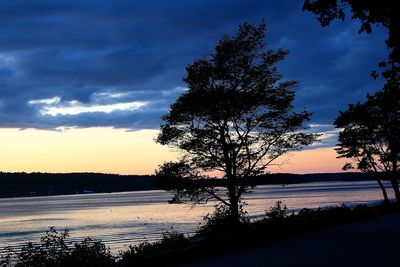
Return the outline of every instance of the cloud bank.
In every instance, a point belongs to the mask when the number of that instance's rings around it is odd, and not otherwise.
[[[267,45],[271,48],[284,48],[290,51],[289,57],[279,66],[285,78],[298,80],[301,84],[297,89],[296,109],[306,108],[314,113],[312,121],[313,129],[329,135],[324,142],[331,144],[335,142],[332,122],[339,110],[346,108],[346,104],[362,100],[367,92],[374,92],[380,88],[382,81],[373,81],[369,76],[379,60],[384,59],[387,51],[384,44],[385,32],[379,28],[371,35],[358,35],[358,25],[353,22],[335,23],[330,27],[323,29],[312,14],[301,12],[301,1],[236,1],[232,0],[214,1],[209,0],[183,1],[151,1],[103,0],[59,1],[45,0],[15,0],[1,2],[0,49],[0,127],[50,129],[69,126],[84,127],[102,126],[131,129],[157,129],[160,123],[160,117],[167,112],[169,106],[186,87],[182,80],[185,75],[185,67],[196,59],[208,56],[216,43],[223,35],[233,33],[243,22],[258,23],[264,18],[267,23]]]

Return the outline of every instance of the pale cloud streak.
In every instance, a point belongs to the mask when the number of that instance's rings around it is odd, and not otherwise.
[[[39,99],[29,100],[27,104],[32,105],[40,106],[39,111],[40,114],[46,116],[73,115],[78,115],[84,113],[93,113],[97,112],[102,113],[108,113],[126,111],[135,111],[149,104],[149,101],[135,101],[118,103],[104,104],[97,104],[93,103],[87,104],[82,103],[76,100],[62,102],[60,97],[56,96],[55,97],[44,99]]]
[[[309,131],[316,134],[319,134],[319,141],[313,144],[308,148],[314,149],[320,147],[333,147],[336,145],[338,137],[339,129],[334,128],[334,125],[326,124],[309,124]]]
[[[54,98],[40,99],[36,99],[28,101],[28,104],[31,105],[51,105],[59,103],[61,100],[61,98],[59,97],[52,97]]]
[[[101,105],[85,105],[78,101],[68,101],[67,105],[57,106],[45,106],[39,111],[43,115],[55,116],[64,115],[78,115],[84,113],[93,113],[97,112],[102,113],[109,113],[121,111],[135,111],[145,106],[149,103],[144,101],[143,102],[137,101],[122,103],[109,104]]]

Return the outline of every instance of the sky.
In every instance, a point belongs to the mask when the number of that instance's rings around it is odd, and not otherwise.
[[[271,49],[285,48],[291,53],[278,66],[285,78],[299,81],[294,105],[296,109],[305,108],[314,114],[309,124],[313,132],[323,133],[321,142],[303,151],[281,160],[289,164],[271,167],[271,172],[339,172],[344,160],[337,160],[333,148],[337,141],[337,132],[332,125],[335,118],[350,103],[364,100],[367,93],[373,93],[381,88],[383,81],[370,79],[371,71],[377,69],[377,62],[386,59],[387,49],[384,43],[386,32],[381,28],[375,28],[372,35],[358,33],[359,23],[355,21],[335,22],[327,28],[322,28],[313,14],[301,12],[302,1],[283,0],[267,1],[211,0],[171,1],[85,0],[76,1],[62,0],[15,0],[0,2],[0,145],[2,152],[0,159],[0,171],[36,171],[55,172],[88,171],[128,174],[150,174],[161,162],[178,158],[178,152],[159,145],[154,142],[161,121],[160,117],[168,112],[169,107],[185,89],[185,67],[197,59],[211,55],[217,41],[225,34],[233,34],[241,23],[247,22],[257,24],[264,19],[267,25],[266,44]]]

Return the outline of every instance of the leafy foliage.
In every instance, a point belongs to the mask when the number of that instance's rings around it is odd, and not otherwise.
[[[248,214],[244,209],[245,203],[240,201],[239,206],[239,219],[240,225],[234,224],[233,226],[231,223],[231,210],[228,206],[219,204],[216,207],[212,214],[208,214],[204,217],[205,223],[199,230],[199,234],[203,235],[214,234],[218,232],[223,232],[230,231],[232,227],[237,227],[244,224],[248,224],[250,221],[247,216]]]
[[[160,241],[152,243],[146,241],[141,243],[137,245],[131,245],[127,251],[123,251],[120,255],[122,261],[118,262],[119,266],[130,266],[134,265],[143,266],[169,266],[173,265],[181,257],[182,249],[188,246],[188,238],[183,234],[179,233],[175,231],[172,231],[163,233],[162,239]]]
[[[272,207],[267,211],[266,212],[266,216],[272,219],[282,219],[286,217],[288,213],[288,209],[286,205],[281,201],[277,201],[273,207]]]
[[[90,238],[86,238],[86,239],[79,243],[75,243],[68,260],[73,266],[113,266],[115,261],[115,260],[110,251],[108,247],[105,246],[102,242],[94,240]]]
[[[28,266],[32,267],[39,266],[43,267],[64,266],[112,266],[115,262],[114,258],[108,248],[99,241],[97,241],[87,238],[79,243],[73,243],[68,241],[69,234],[67,229],[60,233],[52,226],[41,239],[40,244],[34,244],[31,242],[26,243],[19,252],[9,248],[8,251],[2,255],[2,259],[0,262],[2,266],[14,266],[19,267]]]

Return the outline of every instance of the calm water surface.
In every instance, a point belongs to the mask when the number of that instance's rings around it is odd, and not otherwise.
[[[102,240],[115,252],[123,249],[128,244],[137,243],[144,240],[153,241],[158,239],[162,232],[173,229],[185,233],[193,233],[201,225],[203,216],[213,211],[214,202],[206,205],[167,204],[172,194],[159,190],[148,191],[55,196],[0,199],[0,247],[11,246],[17,247],[22,243],[29,241],[37,242],[50,225],[60,229],[69,228],[72,239],[80,240],[86,237],[91,237]],[[278,200],[283,201],[292,212],[304,208],[312,208],[344,204],[351,205],[358,203],[370,204],[382,200],[382,195],[376,183],[372,181],[366,182],[330,182],[287,185],[266,185],[257,187],[244,197],[247,204],[246,209],[251,217],[260,216]]]

